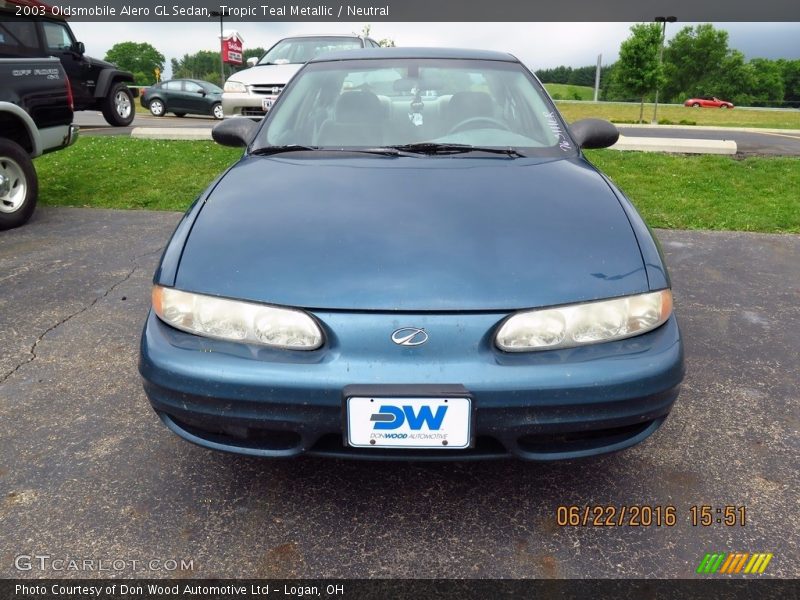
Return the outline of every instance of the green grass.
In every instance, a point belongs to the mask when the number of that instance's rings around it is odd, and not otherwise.
[[[676,229],[700,229],[800,233],[800,158],[780,157],[754,157],[741,160],[725,156],[699,155],[668,155],[652,153],[599,150],[586,152],[590,160],[613,179],[632,201],[648,224],[653,227]]]
[[[40,179],[40,202],[45,204],[130,209],[178,210],[183,211],[210,182],[242,154],[241,150],[219,146],[211,142],[142,140],[123,137],[87,137],[81,137],[73,147],[38,158],[35,163]]]
[[[548,83],[543,85],[554,100],[574,100],[591,101],[594,97],[594,89],[588,86],[584,86]]]
[[[698,108],[659,105],[658,112],[659,122],[666,124],[681,124],[715,126],[800,129],[800,110],[784,111]],[[595,103],[557,102],[558,109],[568,122],[590,117],[600,118],[619,123],[635,123],[639,116],[639,104],[633,103],[629,104]],[[648,124],[652,121],[654,104],[645,104],[643,121]]]
[[[800,233],[800,158],[750,158],[739,160],[724,156],[688,156],[599,150],[587,152],[589,159],[612,178],[631,199],[650,226],[665,228],[729,230]],[[241,151],[204,142],[138,140],[121,137],[83,137],[73,147],[36,159],[40,180],[40,200],[43,204],[128,209],[185,210],[200,192],[221,172],[241,155]]]

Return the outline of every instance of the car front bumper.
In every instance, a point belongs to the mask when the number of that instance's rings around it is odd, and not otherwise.
[[[222,106],[225,117],[234,117],[238,116],[253,117],[262,117],[267,113],[263,108],[262,102],[265,96],[245,92],[239,93],[225,92],[222,96]]]
[[[71,146],[76,142],[79,136],[79,126],[71,124],[40,129],[39,131],[42,154],[46,154],[58,150]]]
[[[493,346],[491,334],[505,314],[414,315],[417,325],[455,344],[484,331],[461,355],[445,347],[422,350],[393,346],[386,336],[371,336],[372,331],[388,332],[409,320],[401,315],[314,313],[326,329],[328,341],[322,349],[310,352],[281,351],[192,336],[163,324],[151,311],[143,332],[139,367],[150,402],[167,427],[185,439],[208,448],[257,456],[284,457],[303,453],[351,458],[441,460],[514,456],[534,460],[569,459],[619,450],[644,440],[664,421],[677,397],[684,371],[682,342],[675,316],[653,332],[625,340],[565,350],[514,354],[502,353]],[[474,399],[474,446],[468,449],[401,450],[348,447],[343,438],[343,397],[346,386],[368,386],[376,396],[410,385],[432,390],[461,384]],[[342,323],[367,333],[336,336]],[[385,357],[384,345],[394,358]]]

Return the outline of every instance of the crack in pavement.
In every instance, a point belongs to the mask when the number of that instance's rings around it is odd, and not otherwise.
[[[164,252],[165,246],[162,246],[141,254],[136,255],[131,258],[131,262],[135,263],[138,259],[158,253]]]
[[[30,349],[28,358],[15,366],[15,367],[0,378],[0,384],[4,383],[22,367],[33,362],[37,358],[36,351],[37,347],[47,335],[72,319],[92,308],[101,300],[107,297],[116,288],[129,280],[139,267],[139,265],[134,265],[132,269],[120,280],[115,283],[102,294],[96,297],[88,304],[71,314],[67,316],[48,328],[37,337]]]

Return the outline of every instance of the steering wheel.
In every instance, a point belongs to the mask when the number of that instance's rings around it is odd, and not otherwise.
[[[454,125],[448,133],[451,134],[464,130],[481,128],[484,125],[488,125],[492,128],[509,131],[509,127],[501,121],[491,117],[479,116],[465,119]]]

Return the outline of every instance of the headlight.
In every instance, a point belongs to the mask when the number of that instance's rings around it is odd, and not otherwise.
[[[672,312],[672,295],[670,290],[666,289],[657,292],[593,302],[520,312],[506,319],[496,336],[496,344],[502,350],[509,352],[521,352],[565,348],[617,340],[645,333],[663,324]]]
[[[246,93],[247,89],[246,85],[240,82],[234,81],[226,81],[224,85],[224,92],[242,93]]]
[[[178,329],[198,335],[212,338],[258,344],[285,349],[310,350],[319,348],[323,342],[323,335],[315,320],[303,311],[276,307],[197,294],[154,285],[152,293],[152,304],[156,315],[166,323]]]

